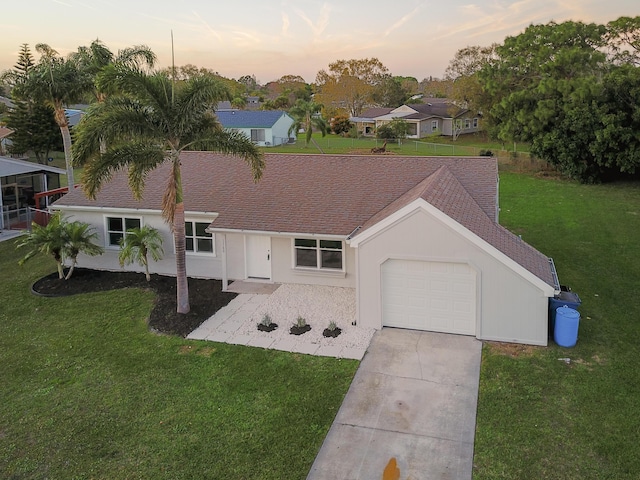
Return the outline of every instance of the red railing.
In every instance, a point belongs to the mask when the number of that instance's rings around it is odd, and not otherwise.
[[[33,221],[39,225],[46,226],[48,223],[50,215],[46,210],[49,205],[68,193],[68,188],[67,186],[34,194],[35,207],[33,210]],[[79,187],[76,184],[74,188]]]

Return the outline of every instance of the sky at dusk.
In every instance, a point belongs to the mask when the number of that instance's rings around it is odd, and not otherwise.
[[[14,0],[3,4],[0,22],[0,71],[13,67],[21,44],[28,43],[34,55],[36,43],[46,43],[64,55],[98,38],[113,51],[139,44],[148,45],[158,56],[159,68],[171,65],[171,30],[174,34],[175,65],[191,64],[211,69],[228,78],[254,74],[261,84],[285,75],[300,75],[308,82],[315,81],[316,74],[335,60],[376,57],[395,75],[412,76],[420,80],[429,76],[440,77],[457,50],[469,45],[488,45],[523,31],[528,25],[571,20],[604,24],[619,17],[640,15],[640,2],[636,0],[427,0],[314,1],[310,0],[245,0],[241,1],[197,0]]]

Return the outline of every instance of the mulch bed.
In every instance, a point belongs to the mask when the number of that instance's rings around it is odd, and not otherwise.
[[[179,315],[176,311],[176,277],[151,275],[151,281],[147,283],[144,274],[131,272],[113,272],[76,268],[69,280],[59,280],[57,272],[42,278],[34,283],[32,289],[34,293],[46,296],[63,296],[125,288],[141,288],[155,291],[157,298],[149,319],[149,327],[161,333],[177,335],[185,337],[218,310],[229,303],[237,294],[229,292],[222,292],[222,282],[218,280],[188,278],[189,289],[190,313]]]

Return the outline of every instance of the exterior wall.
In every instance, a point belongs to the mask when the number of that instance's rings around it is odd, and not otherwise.
[[[103,255],[93,257],[84,255],[78,256],[78,267],[114,271],[119,271],[123,270],[118,261],[119,248],[107,245],[106,232],[106,217],[113,216],[122,216],[141,219],[141,225],[148,225],[158,229],[163,239],[164,254],[162,259],[157,262],[150,260],[149,268],[151,273],[174,276],[176,271],[174,243],[172,234],[168,226],[159,214],[140,214],[135,211],[124,213],[120,212],[70,211],[63,211],[65,216],[71,220],[76,220],[88,223],[94,227],[98,235],[97,243],[105,248]],[[216,235],[215,256],[208,254],[187,253],[186,262],[187,276],[199,278],[215,278],[220,279],[222,275],[222,264],[220,254],[222,250],[220,239]],[[135,263],[124,267],[125,271],[144,272],[143,268]],[[213,217],[195,217],[187,215],[187,220],[212,221]]]
[[[421,209],[417,209],[385,230],[362,242],[357,249],[358,276],[357,283],[358,320],[362,326],[380,329],[382,325],[381,264],[390,258],[467,263],[477,271],[477,319],[476,332],[479,339],[542,345],[547,345],[547,318],[548,300],[543,291],[473,243],[455,232],[448,226]]]
[[[345,267],[345,272],[312,271],[297,269],[294,268],[293,248],[293,237],[272,237],[271,245],[272,259],[272,280],[277,283],[284,283],[318,285],[323,285],[355,288],[355,250],[344,243],[343,260]]]
[[[289,139],[289,130],[295,121],[288,115],[285,114],[280,117],[272,127],[272,137],[271,144],[275,146],[288,143]],[[295,132],[291,133],[295,136]]]
[[[78,259],[78,267],[114,271],[122,270],[118,261],[119,248],[107,245],[106,230],[106,218],[117,216],[141,219],[141,225],[148,225],[158,229],[163,239],[164,256],[157,262],[150,261],[150,272],[175,277],[175,254],[173,237],[169,228],[159,213],[142,213],[135,211],[70,211],[63,212],[67,218],[88,223],[93,226],[98,236],[96,243],[104,247],[104,254],[95,257],[80,255]],[[294,268],[293,257],[293,237],[271,237],[271,281],[278,283],[285,283],[350,287],[355,288],[355,250],[343,242],[343,258],[345,269],[340,272],[304,270]],[[223,257],[226,248],[227,276],[229,280],[247,279],[246,264],[245,235],[240,233],[216,233],[214,237],[215,243],[215,256],[210,254],[187,253],[187,273],[189,277],[223,279]],[[186,220],[213,222],[213,215],[186,215]],[[136,263],[123,267],[127,271],[143,272],[143,268]]]
[[[267,146],[267,141],[270,145],[274,145],[273,140],[273,133],[271,128],[256,127],[254,128],[235,128],[233,129],[245,135],[249,139],[251,139],[251,130],[264,130],[265,134],[264,141],[253,142],[257,145],[262,147]]]

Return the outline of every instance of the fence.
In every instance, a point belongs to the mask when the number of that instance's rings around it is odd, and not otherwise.
[[[44,226],[48,224],[50,214],[46,211],[29,207],[11,210],[3,208],[0,220],[0,229],[9,230],[31,230],[32,221],[39,225]]]

